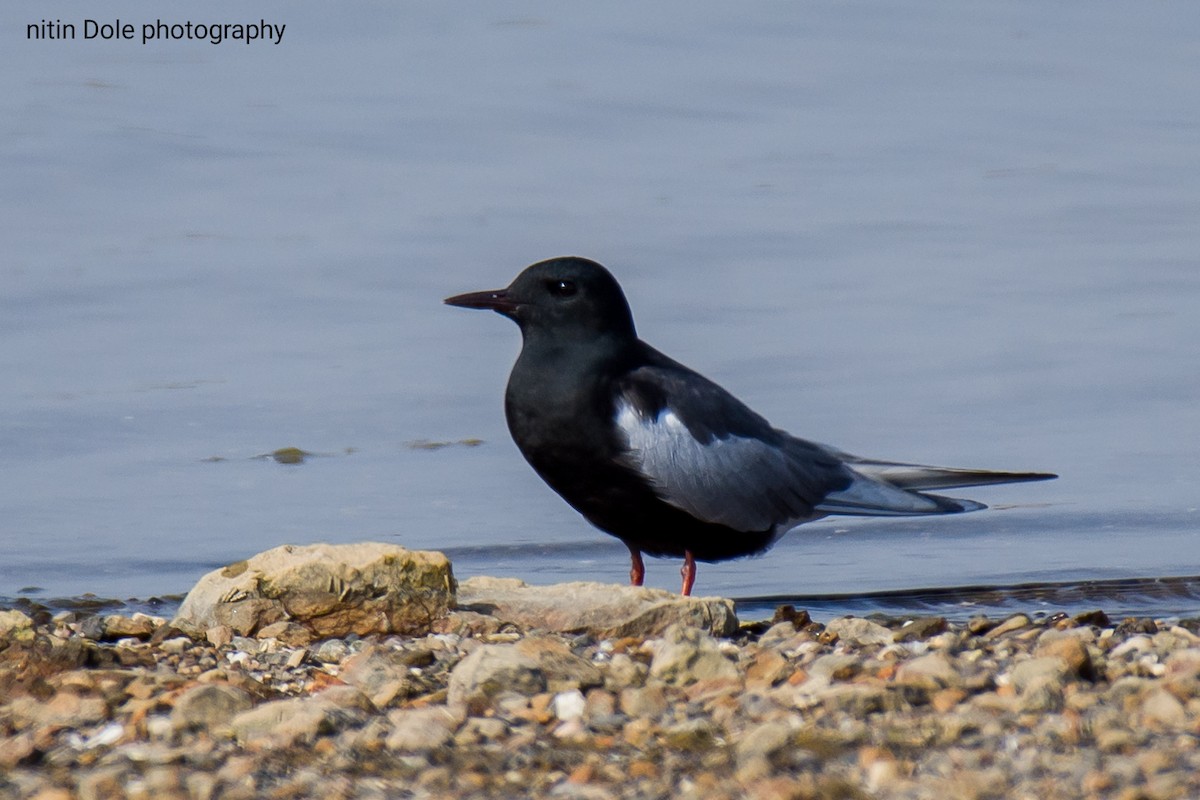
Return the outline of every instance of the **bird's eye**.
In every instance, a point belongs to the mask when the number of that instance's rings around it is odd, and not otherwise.
[[[551,280],[546,283],[549,292],[553,295],[559,297],[568,297],[574,295],[577,290],[575,283],[571,281],[563,280]]]

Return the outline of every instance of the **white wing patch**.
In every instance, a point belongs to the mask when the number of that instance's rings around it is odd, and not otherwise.
[[[714,439],[706,444],[697,441],[680,418],[668,408],[660,413],[657,419],[646,419],[630,404],[622,399],[618,405],[616,423],[628,442],[627,463],[653,482],[663,500],[700,519],[748,532],[778,528],[780,533],[801,522],[820,515],[807,514],[809,507],[789,486],[792,469],[782,451],[758,440],[733,436]]]

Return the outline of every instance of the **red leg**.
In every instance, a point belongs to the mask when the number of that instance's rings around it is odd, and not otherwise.
[[[691,551],[685,551],[685,558],[684,563],[681,569],[682,583],[681,595],[690,596],[696,575],[696,566],[694,557]]]
[[[644,581],[645,570],[640,551],[630,546],[631,563],[630,578],[630,585],[635,586],[642,586]]]

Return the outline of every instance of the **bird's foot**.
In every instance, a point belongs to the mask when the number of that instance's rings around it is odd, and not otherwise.
[[[640,551],[630,548],[631,561],[630,578],[630,586],[642,586],[644,582],[645,568]]]
[[[686,596],[690,596],[692,588],[694,584],[696,575],[696,565],[694,557],[691,551],[685,551],[685,558],[684,563],[681,569],[682,583],[681,595]]]

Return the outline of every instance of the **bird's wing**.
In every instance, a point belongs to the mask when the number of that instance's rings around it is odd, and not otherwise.
[[[825,514],[879,515],[935,514],[978,509],[981,505],[906,491],[847,468],[837,452],[770,427],[769,423],[716,384],[655,352],[658,362],[629,371],[618,381],[615,421],[626,441],[625,463],[650,481],[662,499],[702,520],[749,532],[788,527]]]

